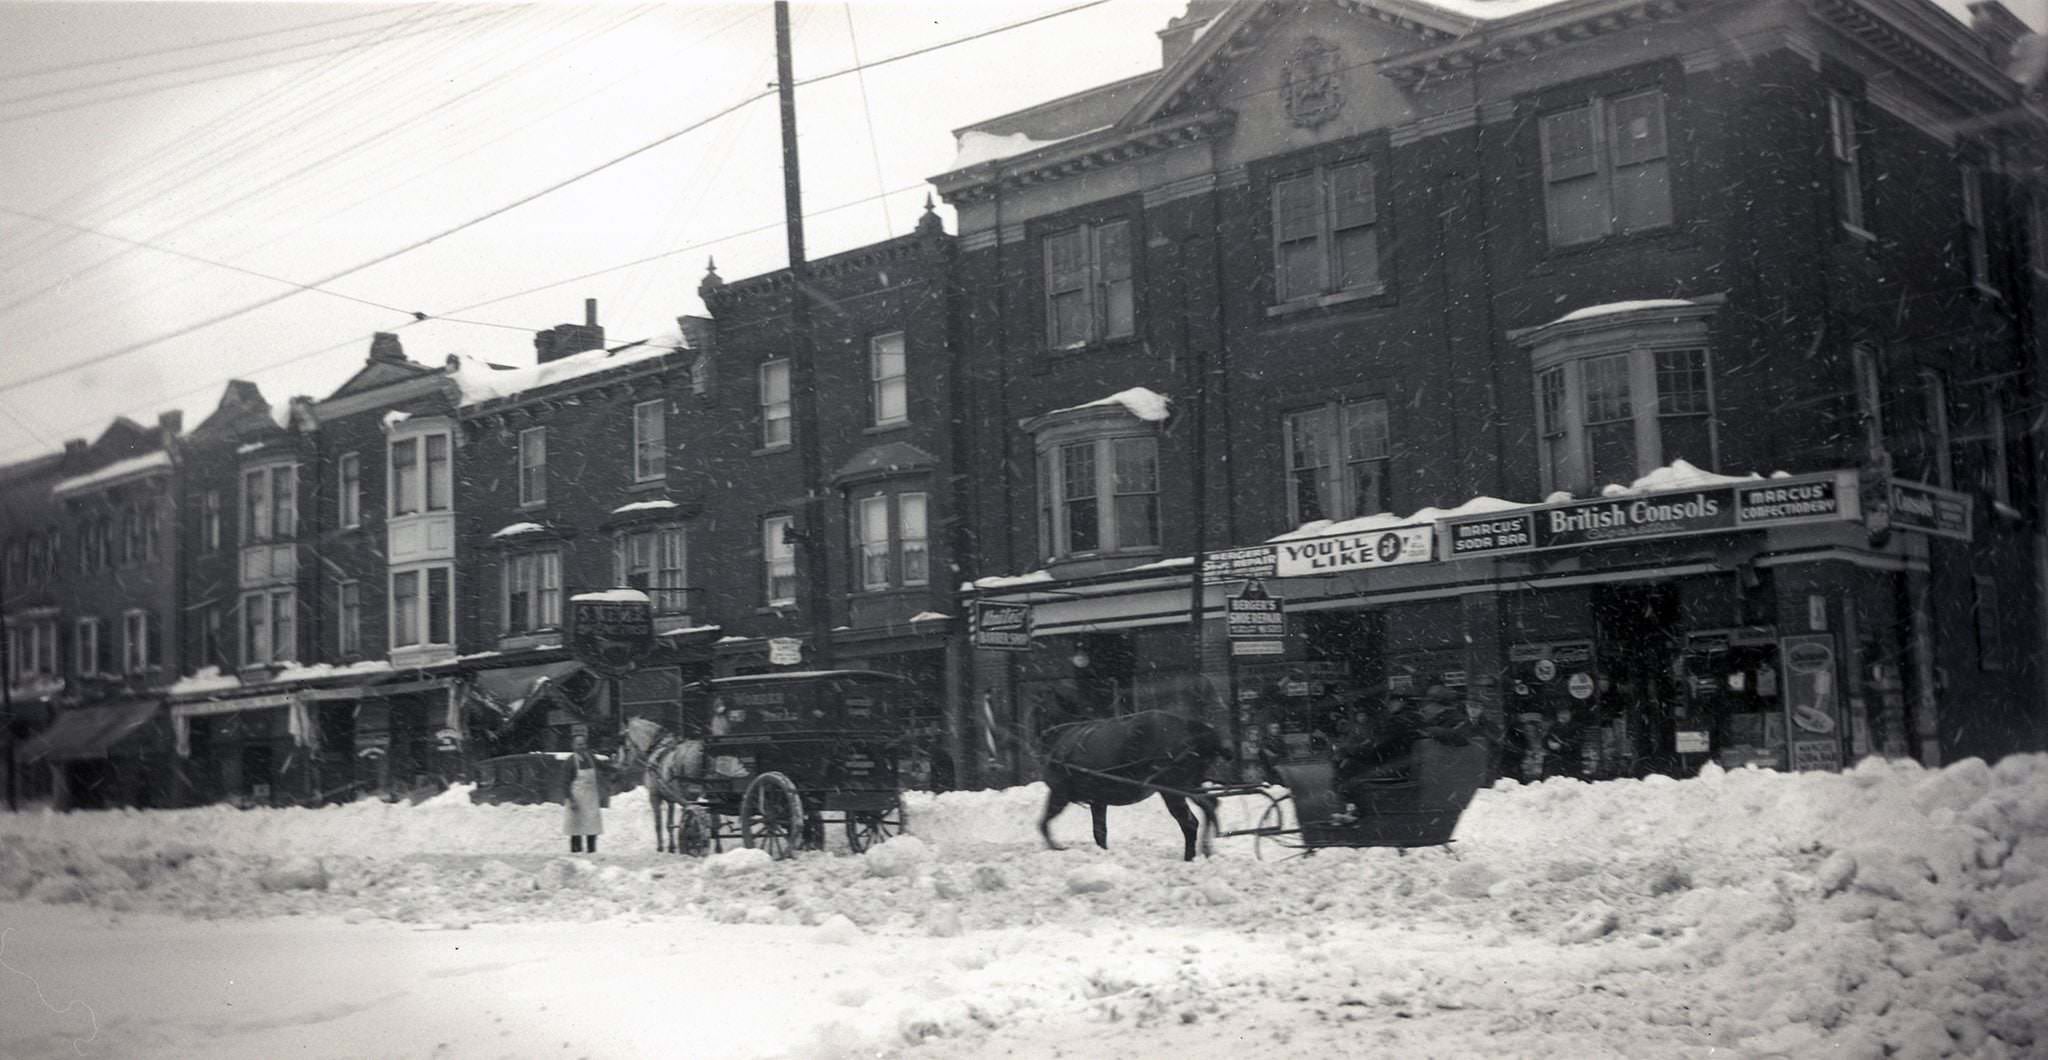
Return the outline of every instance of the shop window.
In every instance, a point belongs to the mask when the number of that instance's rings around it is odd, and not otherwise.
[[[635,482],[645,482],[663,479],[666,474],[665,403],[664,399],[655,399],[634,404],[633,477]],[[524,439],[522,435],[522,462],[525,458]],[[542,457],[544,463],[544,446]]]
[[[927,494],[920,492],[890,495],[883,493],[861,498],[855,503],[856,566],[861,589],[870,591],[929,583],[929,559],[927,533]]]
[[[360,526],[362,518],[361,504],[362,490],[359,454],[351,452],[340,456],[338,462],[338,491],[340,524],[344,529]]]
[[[680,614],[688,611],[686,530],[678,526],[639,528],[621,532],[613,538],[614,584],[639,589],[649,594],[655,614]]]
[[[451,645],[453,641],[451,619],[452,587],[452,566],[436,565],[393,572],[391,576],[391,645],[393,649]]]
[[[897,424],[907,421],[907,386],[905,340],[903,332],[893,332],[870,339],[870,393],[873,424],[877,426]]]
[[[296,660],[296,592],[291,589],[274,589],[244,594],[241,600],[242,622],[242,643],[241,662],[243,666],[283,663]]]
[[[764,362],[759,369],[759,398],[761,429],[761,443],[763,448],[780,448],[792,444],[792,411],[790,363],[786,358]]]
[[[358,581],[345,581],[336,585],[337,613],[337,646],[339,655],[346,657],[360,654],[362,649],[361,632],[361,587]]]
[[[1831,91],[1827,93],[1828,116],[1828,156],[1831,165],[1837,221],[1850,233],[1866,238],[1870,237],[1866,224],[1860,163],[1858,115],[1856,101],[1841,93]]]
[[[1663,93],[1653,90],[1590,100],[1586,103],[1542,116],[1540,134],[1549,241],[1556,248],[1672,224],[1672,207]]]
[[[1587,493],[1607,483],[1625,483],[1680,458],[1704,470],[1716,467],[1716,429],[1706,319],[1715,305],[1696,302],[1679,308],[1634,310],[1559,321],[1510,335],[1531,350],[1535,379],[1540,470],[1544,489]]]
[[[1047,346],[1054,350],[1074,349],[1135,334],[1135,310],[1130,221],[1078,226],[1043,238]]]
[[[762,543],[766,602],[771,606],[786,606],[796,603],[797,580],[794,543],[791,538],[793,519],[786,515],[768,517],[762,520]]]
[[[242,540],[245,544],[276,541],[288,541],[296,537],[296,467],[290,463],[244,470],[242,478],[243,498]]]
[[[1373,399],[1328,404],[1289,413],[1282,420],[1288,464],[1288,502],[1292,526],[1327,519],[1344,519],[1386,511],[1388,503],[1388,468],[1391,449],[1386,401]]]
[[[1348,293],[1376,293],[1381,290],[1377,200],[1372,162],[1360,160],[1317,169],[1273,182],[1271,197],[1273,215],[1275,298],[1281,303]]]
[[[504,630],[508,636],[544,629],[558,628],[561,623],[561,555],[558,549],[515,554],[506,558],[505,566]]]

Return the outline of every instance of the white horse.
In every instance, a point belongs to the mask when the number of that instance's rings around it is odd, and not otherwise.
[[[703,794],[702,786],[696,782],[705,776],[706,757],[703,740],[681,740],[657,722],[646,718],[633,718],[626,724],[621,752],[621,769],[643,766],[643,776],[653,814],[659,852],[680,853],[676,814],[681,806],[686,824],[697,811],[692,806]],[[709,841],[708,822],[702,839]]]

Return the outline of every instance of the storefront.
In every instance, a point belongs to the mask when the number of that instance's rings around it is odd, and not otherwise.
[[[73,707],[57,711],[50,725],[15,748],[15,762],[26,775],[42,774],[42,782],[30,790],[46,791],[54,807],[61,810],[172,805],[176,797],[176,776],[167,759],[160,699],[147,699],[87,707]]]

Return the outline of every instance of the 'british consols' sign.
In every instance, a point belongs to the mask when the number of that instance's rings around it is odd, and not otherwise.
[[[1444,556],[1458,559],[1804,523],[1852,520],[1860,517],[1854,472],[1835,473],[1566,503],[1443,521]]]

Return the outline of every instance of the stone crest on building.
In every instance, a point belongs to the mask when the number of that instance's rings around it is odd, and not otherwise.
[[[1282,93],[1285,109],[1291,123],[1299,127],[1314,128],[1336,118],[1343,105],[1342,83],[1338,75],[1339,51],[1335,45],[1319,37],[1307,37],[1302,40],[1284,67]]]

